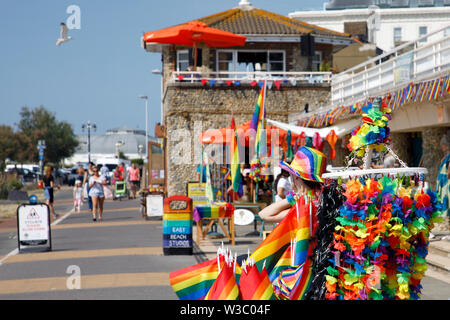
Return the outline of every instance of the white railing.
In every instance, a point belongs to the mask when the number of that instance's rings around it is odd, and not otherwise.
[[[317,83],[331,83],[332,73],[330,72],[283,72],[279,71],[269,72],[228,72],[222,71],[218,72],[188,71],[172,71],[170,82],[172,83],[183,82],[191,82],[214,81],[218,83],[225,83],[229,81],[235,82],[238,81],[242,84],[265,80],[270,81],[287,81],[292,84],[301,83],[308,83],[312,84]]]
[[[420,37],[415,40],[397,47],[391,51],[371,59],[343,72],[333,76],[331,90],[331,106],[335,106],[355,103],[367,97],[384,94],[411,82],[429,79],[450,71],[450,32],[445,36],[445,29],[450,30],[450,25]]]

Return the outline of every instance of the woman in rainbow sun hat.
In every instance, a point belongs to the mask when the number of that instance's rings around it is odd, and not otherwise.
[[[323,181],[322,174],[325,173],[326,165],[326,156],[318,150],[309,147],[303,146],[297,152],[292,162],[289,164],[283,161],[279,162],[279,166],[290,173],[290,178],[292,179],[293,193],[291,193],[283,200],[272,204],[259,212],[259,216],[264,220],[268,222],[280,222],[286,215],[290,209],[295,203],[298,197],[306,195],[310,197],[315,205],[317,206],[319,197],[322,191]]]

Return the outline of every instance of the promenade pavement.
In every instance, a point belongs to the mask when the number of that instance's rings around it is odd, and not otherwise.
[[[177,298],[169,283],[169,272],[214,258],[218,246],[223,243],[239,256],[253,252],[263,239],[259,236],[259,223],[256,230],[253,224],[246,226],[236,226],[236,246],[231,246],[227,239],[205,239],[198,246],[195,227],[193,231],[194,244],[194,255],[164,256],[162,248],[162,220],[144,220],[140,214],[138,200],[105,201],[104,221],[94,223],[85,203],[80,213],[72,212],[71,190],[60,190],[56,196],[56,210],[59,215],[58,219],[52,223],[52,251],[35,253],[17,253],[17,232],[14,219],[0,223],[0,300],[43,299],[72,300],[76,299],[91,300],[103,299],[112,300],[176,300]],[[423,280],[423,289],[422,300],[446,300],[450,298],[450,281],[427,276]],[[79,281],[75,280],[75,275],[80,275]],[[265,229],[273,228],[270,224]]]

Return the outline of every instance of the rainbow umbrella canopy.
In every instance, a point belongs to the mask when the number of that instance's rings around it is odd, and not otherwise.
[[[203,43],[209,47],[220,47],[243,46],[246,41],[246,37],[214,28],[208,27],[205,23],[197,21],[192,21],[179,25],[159,30],[145,33],[144,36],[144,42],[149,43],[156,43],[182,45],[194,47],[195,56],[194,61],[195,64],[194,69],[196,68],[197,57],[197,48],[198,44]]]

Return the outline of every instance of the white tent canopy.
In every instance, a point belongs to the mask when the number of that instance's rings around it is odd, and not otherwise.
[[[318,132],[321,138],[325,138],[333,129],[339,138],[349,133],[360,124],[361,119],[354,119],[346,121],[340,124],[338,124],[328,127],[318,129],[298,126],[288,124],[273,120],[267,119],[268,124],[272,125],[284,130],[289,130],[293,133],[300,134],[304,132],[306,136],[313,137],[316,132]]]

